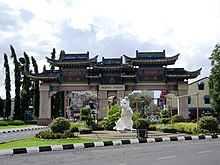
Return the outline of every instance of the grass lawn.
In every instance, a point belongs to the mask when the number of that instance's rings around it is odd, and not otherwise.
[[[67,144],[83,143],[90,142],[100,142],[101,140],[90,139],[86,139],[78,137],[69,139],[53,139],[49,140],[45,139],[41,139],[33,137],[32,138],[22,139],[24,140],[19,140],[11,142],[7,142],[2,144],[0,144],[0,150],[8,149],[23,148],[33,147],[48,146],[56,145]]]
[[[0,130],[3,129],[10,129],[23,128],[37,126],[37,125],[26,124],[24,124],[26,125],[18,125],[20,126],[12,125],[4,126],[0,126]]]

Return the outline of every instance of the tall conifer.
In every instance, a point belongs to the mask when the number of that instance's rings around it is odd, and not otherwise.
[[[4,59],[5,75],[5,88],[6,94],[5,107],[5,111],[4,115],[7,119],[11,114],[11,93],[10,95],[11,87],[10,73],[10,69],[9,67],[7,54],[4,54]]]
[[[14,72],[15,76],[15,95],[14,108],[14,112],[13,117],[14,119],[18,119],[23,120],[22,115],[21,117],[20,102],[20,90],[21,84],[20,80],[21,82],[20,68],[15,51],[12,45],[10,45],[11,53],[11,57],[13,60],[13,62],[15,66]]]
[[[40,97],[39,92],[39,80],[34,80],[34,84],[33,99],[33,109],[35,116],[39,117],[37,116],[39,116],[39,101]],[[38,74],[38,66],[36,61],[34,57],[32,55],[31,59],[34,70],[34,73],[37,74]]]

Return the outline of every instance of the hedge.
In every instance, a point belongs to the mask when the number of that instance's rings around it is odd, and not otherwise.
[[[193,134],[197,133],[197,124],[195,123],[191,123],[181,122],[179,123],[174,123],[172,126],[177,129],[178,132],[186,133]]]

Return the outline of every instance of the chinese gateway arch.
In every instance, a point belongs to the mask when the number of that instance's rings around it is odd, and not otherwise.
[[[166,67],[175,63],[179,56],[179,54],[170,57],[166,57],[165,50],[161,52],[141,52],[137,50],[135,58],[124,55],[118,58],[108,58],[102,57],[102,61],[98,61],[98,54],[90,59],[89,52],[83,53],[61,54],[59,59],[52,60],[54,59],[47,58],[47,62],[59,69],[53,70],[46,70],[38,74],[30,74],[29,77],[36,80],[40,80],[40,109],[38,121],[38,125],[48,125],[51,121],[51,96],[58,91],[96,91],[99,99],[98,113],[96,117],[98,119],[103,119],[106,115],[106,108],[108,104],[108,97],[114,95],[117,99],[121,97],[121,98],[136,90],[159,90],[167,94],[172,92],[177,96],[188,95],[188,79],[196,78],[201,73],[201,68],[195,71],[187,71],[183,68],[178,68]],[[188,118],[188,110],[187,97],[180,97],[178,100],[178,105],[179,113]]]

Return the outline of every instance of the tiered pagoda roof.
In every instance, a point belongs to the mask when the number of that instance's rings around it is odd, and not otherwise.
[[[89,52],[83,53],[68,54],[64,54],[57,60],[53,60],[46,57],[47,61],[54,66],[59,67],[59,70],[52,71],[48,70],[38,74],[29,74],[29,78],[41,80],[45,82],[49,81],[58,82],[58,79],[66,78],[64,82],[68,82],[83,81],[88,81],[84,78],[90,79],[90,80],[99,78],[101,80],[105,83],[108,79],[117,77],[121,83],[126,79],[132,82],[137,80],[138,82],[157,81],[161,80],[161,76],[168,80],[172,81],[176,79],[181,80],[195,78],[200,74],[201,68],[195,71],[187,71],[183,68],[168,68],[165,66],[174,64],[179,56],[179,54],[169,57],[165,57],[165,51],[159,52],[140,52],[136,51],[136,57],[132,58],[124,55],[125,63],[123,63],[123,57],[117,58],[105,58],[103,57],[101,62],[97,62],[98,55],[90,59],[89,56]]]
[[[47,81],[57,80],[57,76],[59,75],[60,71],[58,70],[46,70],[41,73],[35,74],[33,74],[29,73],[28,76],[30,78],[34,80],[47,80],[45,81],[49,80]]]
[[[181,78],[188,79],[195,78],[199,75],[200,75],[201,70],[203,69],[201,68],[195,71],[187,71],[183,68],[167,68],[167,77],[171,79],[176,79]]]
[[[47,57],[46,56],[47,62],[49,62],[51,65],[59,67],[68,66],[78,66],[89,65],[91,63],[96,63],[97,61],[98,55],[97,55],[94,57],[90,59],[89,58],[89,53],[87,50],[87,53],[83,53],[69,54],[63,54],[60,59],[56,60],[51,59]]]
[[[101,62],[95,63],[94,62],[91,66],[95,69],[111,70],[118,70],[118,69],[120,70],[124,68],[128,68],[130,66],[127,64],[123,64],[123,60],[121,56],[121,58],[105,58],[103,57]]]
[[[180,54],[174,55],[176,56],[169,57],[165,57],[165,50],[162,52],[138,52],[138,49],[136,52],[136,57],[134,58],[129,57],[125,55],[124,54],[125,60],[125,62],[131,65],[137,66],[140,65],[159,65],[164,66],[171,65],[175,64],[175,63],[178,58]]]

